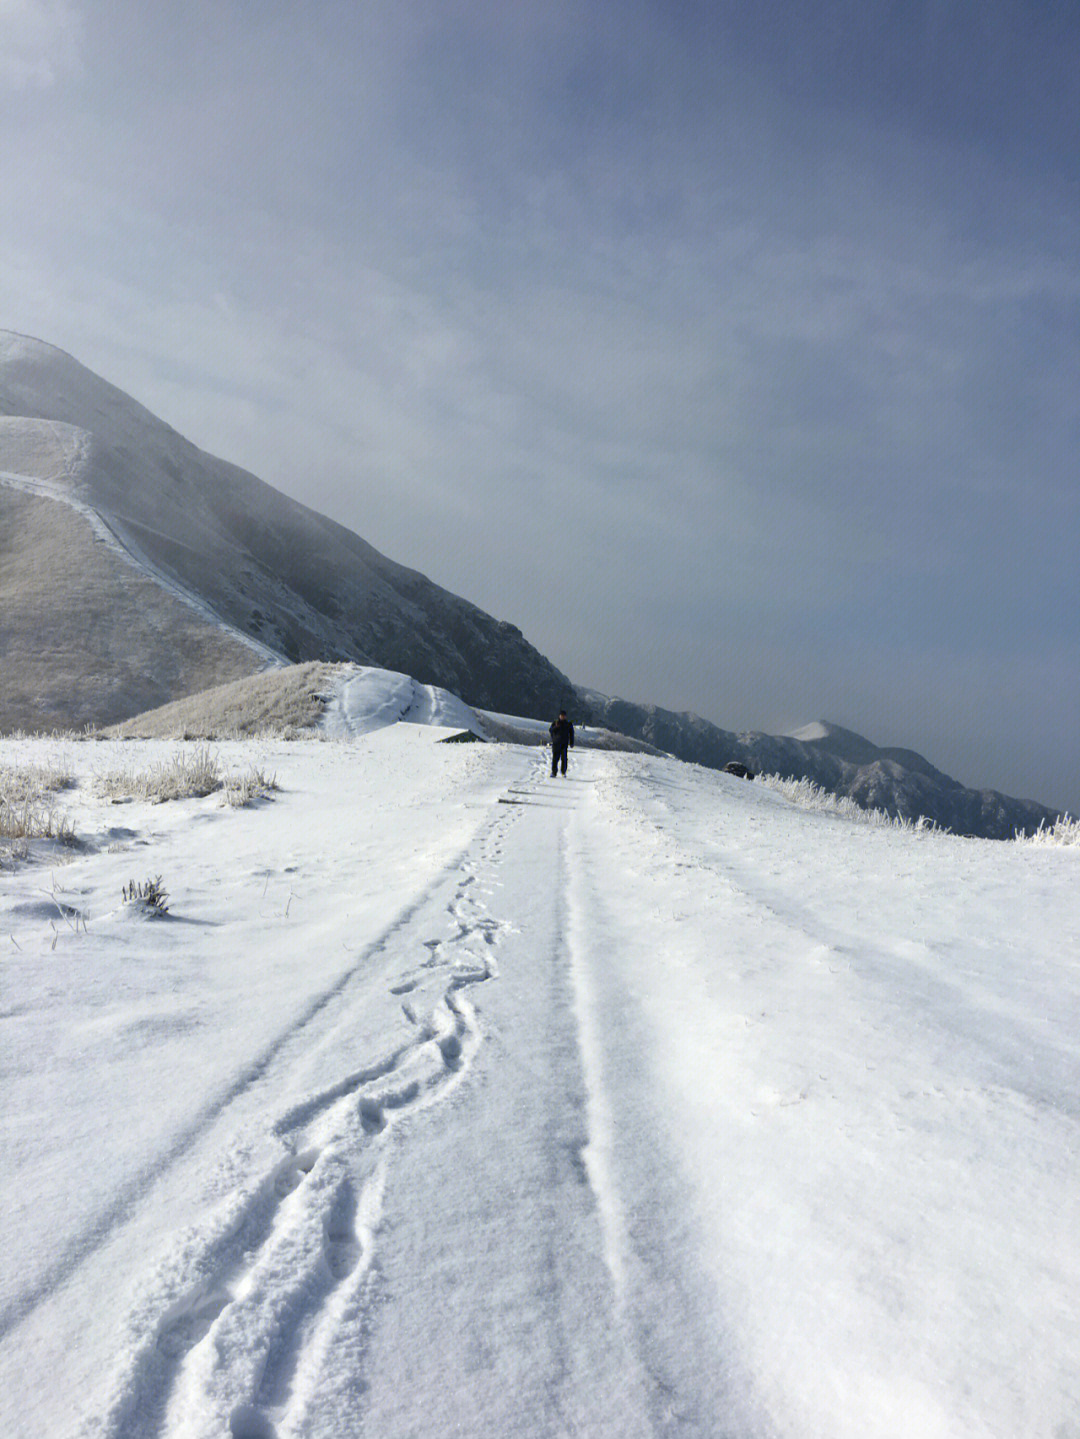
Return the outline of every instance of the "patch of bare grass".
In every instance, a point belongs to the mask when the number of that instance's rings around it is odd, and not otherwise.
[[[273,669],[173,702],[113,726],[102,732],[109,737],[208,740],[244,739],[254,737],[292,739],[311,734],[325,710],[328,694],[332,691],[339,666],[327,662],[313,661]]]

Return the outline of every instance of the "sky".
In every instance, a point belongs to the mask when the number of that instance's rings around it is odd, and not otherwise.
[[[668,0],[526,5],[480,0],[133,3],[129,0],[0,0],[0,324],[62,347],[201,445],[355,530],[383,552],[515,625],[576,682],[626,698],[693,710],[727,728],[781,732],[821,718],[920,752],[961,781],[1080,810],[1080,64],[1080,7],[1069,3]]]

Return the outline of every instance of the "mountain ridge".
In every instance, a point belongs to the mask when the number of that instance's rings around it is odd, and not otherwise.
[[[896,817],[914,820],[924,818],[959,835],[993,839],[1011,839],[1017,831],[1029,833],[1055,821],[1063,812],[1032,800],[1011,797],[992,789],[970,789],[942,772],[917,752],[893,747],[884,748],[840,726],[827,726],[837,735],[807,740],[750,731],[730,732],[691,712],[675,712],[653,705],[641,705],[585,690],[582,695],[598,722],[685,760],[718,769],[737,761],[755,772],[768,772],[795,779],[807,779],[833,794],[851,798],[865,808],[882,810]],[[909,764],[898,761],[897,755],[908,756]],[[828,747],[837,743],[839,754]],[[858,753],[859,762],[847,757]]]
[[[48,481],[106,521],[135,563],[142,561],[203,602],[222,623],[291,663],[311,659],[349,660],[407,671],[492,709],[511,709],[521,701],[539,714],[572,690],[571,681],[525,640],[517,626],[493,618],[414,571],[383,556],[362,538],[239,468],[210,456],[69,356],[29,337],[0,336],[0,454],[0,470]],[[67,426],[62,437],[48,427]],[[12,723],[0,708],[0,723]]]
[[[820,722],[791,737],[727,731],[697,715],[616,699],[571,682],[509,622],[498,620],[419,573],[388,558],[352,531],[224,460],[207,454],[122,391],[46,342],[0,330],[0,660],[0,730],[117,723],[163,703],[250,675],[269,664],[312,660],[349,661],[413,675],[485,710],[540,718],[573,701],[580,717],[692,762],[719,768],[732,761],[816,782],[830,791],[908,818],[924,817],[958,832],[1002,839],[1052,821],[1060,811],[988,790],[968,790],[912,750],[879,746],[837,725]]]

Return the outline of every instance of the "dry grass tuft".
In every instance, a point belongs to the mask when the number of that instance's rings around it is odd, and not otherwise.
[[[98,776],[95,782],[96,794],[114,801],[134,798],[156,804],[179,799],[200,798],[222,790],[225,804],[236,807],[245,806],[279,789],[276,778],[253,765],[244,773],[230,773],[224,770],[217,754],[206,745],[198,745],[189,752],[177,751],[170,761],[153,765],[141,771],[132,768],[109,771]]]
[[[891,828],[913,833],[941,832],[933,821],[925,817],[914,819],[890,815],[884,810],[863,808],[848,796],[835,796],[809,779],[785,778],[772,773],[758,776],[758,783],[779,793],[800,807],[841,817],[856,823],[881,828]]]
[[[1016,836],[1016,843],[1031,845],[1060,846],[1080,846],[1080,820],[1066,814],[1050,825],[1041,824],[1038,830],[1026,836],[1019,832]]]
[[[42,839],[71,844],[75,838],[71,819],[54,803],[54,793],[74,786],[74,777],[59,764],[0,767],[0,868],[27,858],[29,841]]]
[[[225,798],[228,805],[235,807],[243,807],[278,790],[276,775],[268,776],[254,764],[245,774],[227,775],[224,781]]]
[[[27,764],[16,766],[0,766],[0,802],[19,804],[28,801],[39,802],[47,796],[75,787],[76,777],[58,761],[48,763]]]
[[[99,796],[113,800],[136,799],[157,803],[180,799],[203,797],[222,788],[224,782],[218,757],[207,746],[202,745],[189,752],[177,751],[171,761],[155,764],[142,771],[129,768],[110,771],[98,775],[95,781],[95,791]]]

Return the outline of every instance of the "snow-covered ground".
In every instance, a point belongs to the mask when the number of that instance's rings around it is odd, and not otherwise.
[[[75,489],[56,482],[0,470],[0,485],[28,494],[66,505],[87,521],[94,536],[121,560],[152,580],[162,589],[254,652],[268,665],[279,666],[285,663],[280,655],[242,630],[224,620],[189,588],[177,582],[143,553],[131,538],[123,539],[103,515],[79,496]],[[69,450],[65,470],[74,471],[85,449],[89,437],[74,427],[39,421],[20,423],[32,441],[37,438],[36,431],[46,425],[57,437],[58,445]],[[20,422],[8,420],[4,437],[7,447],[19,454]]]
[[[0,764],[55,757],[81,781],[63,800],[87,848],[63,865],[42,858],[0,875],[4,1151],[0,1307],[0,1435],[14,1437],[309,1436],[790,1436],[794,1439],[1080,1435],[1080,926],[1077,849],[997,844],[860,826],[797,807],[762,786],[652,756],[575,751],[568,778],[551,781],[538,748],[440,742],[444,729],[373,721],[394,695],[370,685],[337,697],[339,740],[218,745],[225,767],[276,772],[280,791],[246,810],[206,799],[112,805],[91,794],[93,774],[170,758],[176,744],[0,741]],[[121,899],[123,885],[160,874],[171,912],[155,919]],[[427,718],[468,727],[434,703]]]
[[[343,674],[327,706],[321,727],[330,738],[347,739],[360,737],[399,722],[443,728],[482,735],[483,727],[476,712],[455,695],[437,686],[422,684],[407,675],[378,668],[353,665]]]

